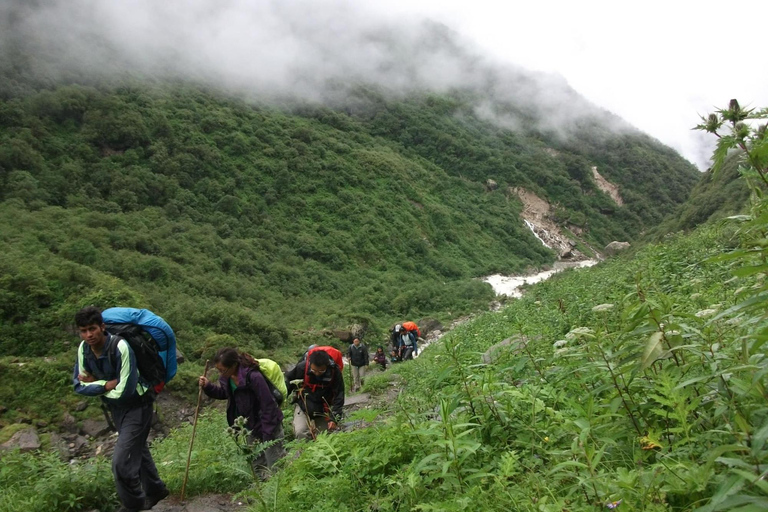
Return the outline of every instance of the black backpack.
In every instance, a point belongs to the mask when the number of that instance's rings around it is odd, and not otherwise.
[[[166,369],[162,359],[159,354],[158,346],[154,339],[140,326],[131,324],[107,324],[107,332],[125,340],[134,352],[141,382],[157,392],[163,387],[156,388],[165,381]],[[108,356],[113,367],[115,366],[116,341],[108,352]]]

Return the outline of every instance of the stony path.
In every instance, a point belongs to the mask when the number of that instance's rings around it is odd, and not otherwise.
[[[162,501],[152,508],[152,512],[227,512],[245,510],[248,505],[242,502],[233,502],[231,495],[221,494],[207,494],[186,499],[184,503],[180,503],[177,496],[172,496]]]

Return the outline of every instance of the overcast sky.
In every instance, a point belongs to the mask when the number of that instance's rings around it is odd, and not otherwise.
[[[744,0],[737,2],[674,0],[645,0],[641,2],[580,0],[535,1],[463,0],[387,0],[386,16],[427,16],[444,22],[475,43],[485,52],[503,61],[519,64],[526,68],[562,74],[572,87],[591,101],[617,114],[635,126],[670,146],[705,170],[711,150],[706,135],[689,130],[699,121],[698,115],[710,112],[716,107],[725,107],[731,98],[737,98],[744,105],[768,107],[768,0]]]
[[[397,90],[486,85],[478,69],[508,69],[497,77],[494,95],[536,109],[551,126],[566,125],[568,120],[590,110],[571,96],[564,81],[591,102],[615,114],[678,151],[702,169],[706,169],[712,145],[711,137],[691,130],[700,117],[736,97],[744,105],[768,107],[768,41],[764,24],[768,18],[768,0],[744,0],[727,8],[723,2],[677,0],[632,2],[583,0],[544,1],[458,0],[115,0],[0,0],[0,49],[26,43],[49,58],[36,60],[47,76],[95,72],[112,77],[117,69],[192,78],[251,93],[289,93],[312,100],[327,100],[328,85],[335,80],[372,82]],[[514,128],[515,120],[500,119],[488,110],[488,117]],[[444,33],[423,21],[436,21],[452,29]],[[520,67],[540,73],[526,78],[516,70]],[[4,15],[15,10],[23,15]]]

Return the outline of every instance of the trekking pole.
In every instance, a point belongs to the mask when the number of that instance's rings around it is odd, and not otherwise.
[[[181,502],[184,501],[186,486],[187,484],[193,446],[199,412],[203,391],[203,387],[200,385],[199,390],[197,404],[194,417],[192,434],[190,442],[186,465],[185,474],[181,491]],[[203,377],[207,377],[207,373],[209,365],[209,360],[206,361]]]

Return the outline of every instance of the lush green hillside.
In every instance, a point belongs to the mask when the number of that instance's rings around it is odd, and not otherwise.
[[[749,188],[743,179],[740,179],[739,167],[743,161],[741,152],[734,152],[727,158],[719,172],[714,172],[710,169],[702,175],[702,178],[692,190],[688,199],[673,213],[658,226],[651,231],[652,236],[660,237],[667,233],[683,230],[689,230],[707,222],[719,220],[728,216],[744,212],[748,208]]]
[[[471,101],[460,94],[393,100],[371,89],[357,88],[349,94],[353,110],[306,105],[283,110],[249,104],[188,86],[126,86],[106,89],[74,85],[41,90],[31,85],[0,102],[0,210],[3,263],[0,353],[46,355],[69,337],[62,328],[79,305],[127,303],[159,310],[182,334],[183,345],[199,356],[212,335],[229,335],[254,350],[284,346],[291,332],[365,323],[377,333],[397,318],[431,316],[446,318],[482,308],[492,296],[489,287],[472,279],[492,272],[514,272],[553,261],[554,254],[543,247],[519,221],[520,204],[506,186],[523,186],[556,204],[561,222],[587,227],[587,240],[599,244],[633,237],[683,200],[696,175],[690,165],[646,137],[622,132],[614,137],[585,127],[580,139],[592,142],[569,146],[552,134],[504,130],[473,115]],[[592,182],[589,165],[603,165],[606,176],[621,183],[628,205],[618,209]],[[655,173],[676,186],[648,188]],[[491,193],[483,185],[491,177],[502,186]],[[22,343],[34,333],[46,342]]]
[[[243,471],[244,458],[224,431],[225,420],[220,413],[203,416],[197,440],[188,494],[244,490],[254,511],[333,510],[525,510],[529,511],[594,510],[619,501],[621,509],[632,511],[764,509],[766,488],[760,484],[768,456],[766,448],[765,377],[768,372],[764,355],[764,318],[730,308],[765,286],[755,275],[731,278],[740,265],[718,258],[733,239],[733,232],[709,229],[643,249],[634,259],[616,259],[592,268],[563,274],[536,286],[523,298],[460,327],[415,360],[368,379],[364,391],[387,394],[395,386],[403,389],[392,406],[356,413],[354,420],[374,423],[354,432],[320,436],[317,442],[290,446],[298,455],[287,457],[270,482],[253,484]],[[72,466],[48,458],[14,455],[3,458],[8,468],[18,468],[28,481],[48,481],[45,491],[37,492],[8,477],[0,501],[10,511],[25,499],[43,508],[62,496],[80,496],[83,502],[63,509],[80,510],[112,498],[109,473],[101,459]],[[174,493],[179,493],[191,428],[188,424],[152,448],[162,475]],[[511,343],[494,351],[490,364],[482,364],[481,354],[496,343],[511,338]],[[93,491],[93,476],[104,485]]]

